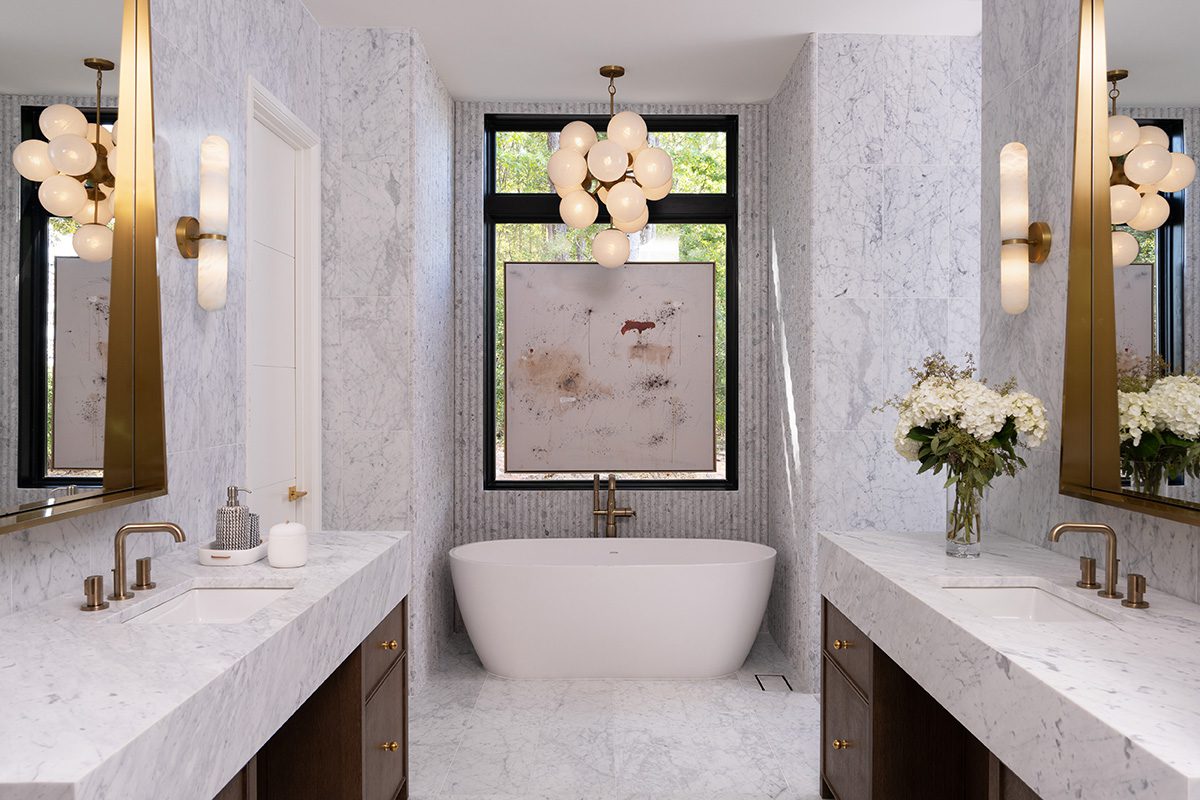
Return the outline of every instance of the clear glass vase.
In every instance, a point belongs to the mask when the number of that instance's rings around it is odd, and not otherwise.
[[[945,552],[948,556],[960,558],[977,558],[982,554],[980,541],[984,520],[984,508],[987,488],[968,487],[960,482],[952,485],[947,489],[946,538]]]

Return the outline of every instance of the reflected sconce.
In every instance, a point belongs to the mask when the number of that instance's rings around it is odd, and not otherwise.
[[[1014,315],[1022,313],[1027,309],[1029,301],[1030,264],[1044,264],[1050,252],[1052,237],[1049,225],[1041,221],[1029,223],[1028,149],[1020,142],[1011,142],[1001,150],[1000,159],[1001,304],[1004,311]]]
[[[199,218],[187,216],[179,218],[176,228],[176,238],[180,254],[187,259],[198,259],[197,278],[197,297],[199,305],[208,312],[222,309],[226,305],[228,264],[229,188],[230,158],[228,141],[219,136],[209,135],[201,144],[199,181],[200,185],[200,199]]]

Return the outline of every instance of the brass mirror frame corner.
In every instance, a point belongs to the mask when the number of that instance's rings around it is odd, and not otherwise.
[[[150,0],[124,0],[118,109],[124,135],[134,137],[133,192],[117,194],[113,246],[105,430],[104,487],[96,491],[26,503],[8,511],[0,510],[0,535],[24,530],[30,527],[165,495],[167,487],[160,300],[156,255],[157,213],[155,181]],[[128,386],[129,392],[112,392],[113,386]]]
[[[1060,494],[1199,526],[1200,509],[1123,490],[1120,484],[1119,418],[1117,404],[1116,327],[1107,133],[1108,97],[1106,28],[1104,0],[1080,0],[1079,59],[1078,63],[1064,374]]]

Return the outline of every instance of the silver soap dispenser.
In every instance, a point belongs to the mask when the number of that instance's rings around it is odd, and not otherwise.
[[[240,492],[251,493],[250,490],[230,485],[227,489],[227,504],[217,509],[216,518],[215,548],[222,550],[244,550],[256,547],[261,544],[258,515],[251,512],[249,508],[238,501]]]

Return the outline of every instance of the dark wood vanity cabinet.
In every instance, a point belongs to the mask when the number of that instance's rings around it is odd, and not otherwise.
[[[266,744],[256,757],[257,800],[406,800],[408,792],[408,670],[407,647],[408,614],[406,600],[396,607]]]
[[[888,800],[919,797],[928,800],[1039,800],[1027,787],[925,691],[832,604],[822,598],[821,797],[842,800]]]

